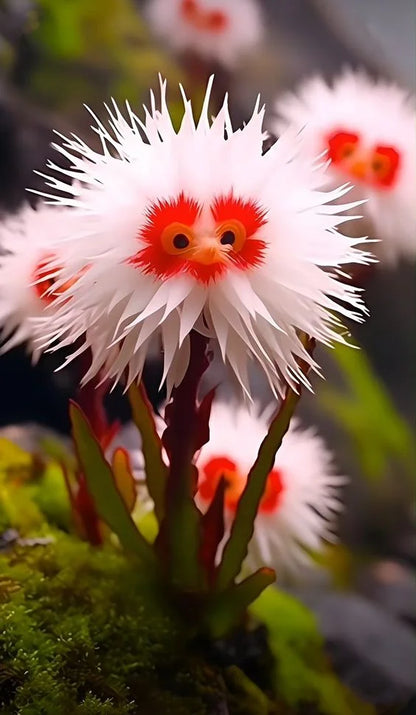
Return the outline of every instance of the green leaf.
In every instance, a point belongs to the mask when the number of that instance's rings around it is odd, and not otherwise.
[[[70,406],[70,416],[72,427],[72,433],[78,457],[91,495],[100,516],[117,535],[122,545],[126,550],[135,554],[148,563],[154,560],[152,549],[137,529],[118,490],[110,467],[105,458],[99,443],[93,434],[87,419],[77,404],[71,401]]]
[[[271,423],[269,430],[260,447],[257,458],[248,475],[246,486],[239,501],[230,536],[225,546],[220,564],[218,568],[216,586],[217,590],[224,590],[233,582],[240,572],[244,560],[247,554],[248,546],[254,532],[254,523],[269,473],[273,469],[276,453],[289,426],[292,415],[300,398],[300,390],[297,394],[288,386],[285,398],[279,411]]]
[[[214,639],[222,637],[241,621],[249,605],[258,598],[263,591],[275,581],[275,573],[272,569],[262,568],[239,583],[233,585],[215,596],[209,605],[204,616],[205,625],[210,634]]]
[[[153,501],[155,513],[160,524],[164,514],[164,502],[165,492],[168,470],[163,460],[162,453],[162,445],[156,427],[151,406],[142,385],[138,386],[133,383],[128,390],[128,394],[131,407],[133,420],[141,435],[142,443],[142,450],[145,464],[146,482],[149,494]]]
[[[318,396],[322,406],[342,427],[348,434],[359,462],[362,473],[370,480],[376,480],[384,477],[394,464],[396,474],[398,464],[408,476],[413,479],[416,472],[416,458],[415,441],[410,428],[398,412],[383,384],[374,371],[364,351],[355,349],[342,345],[337,345],[329,354],[337,364],[345,383],[345,388],[340,390],[331,386],[323,386]]]

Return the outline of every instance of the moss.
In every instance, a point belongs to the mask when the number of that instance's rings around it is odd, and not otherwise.
[[[80,713],[162,713],[204,715],[212,705],[224,697],[225,688],[219,675],[186,648],[183,633],[173,616],[162,609],[149,591],[145,573],[109,547],[98,551],[72,537],[56,533],[54,543],[44,546],[27,547],[17,546],[10,552],[0,556],[0,571],[2,575],[0,607],[0,711],[5,715],[18,712],[22,715]]]
[[[297,712],[304,712],[305,706],[307,714],[326,715],[374,715],[374,708],[355,697],[352,692],[342,685],[329,666],[323,650],[323,641],[318,629],[315,617],[306,607],[291,596],[270,586],[255,602],[250,609],[268,628],[270,646],[275,658],[275,683],[276,691],[283,700]]]
[[[201,715],[225,712],[235,715],[366,715],[371,712],[344,689],[329,668],[323,655],[322,644],[313,615],[295,600],[273,588],[267,590],[253,606],[252,612],[267,628],[272,655],[267,648],[267,638],[259,639],[253,631],[242,628],[228,639],[214,644],[189,639],[185,624],[170,611],[162,589],[156,589],[145,569],[137,563],[129,560],[109,541],[102,549],[95,549],[67,531],[71,529],[70,507],[60,469],[50,460],[39,470],[17,479],[7,470],[0,471],[0,535],[5,529],[14,528],[24,538],[0,552],[0,711],[2,715]],[[37,536],[49,536],[49,542],[37,543]],[[148,530],[154,535],[154,523],[148,522]]]

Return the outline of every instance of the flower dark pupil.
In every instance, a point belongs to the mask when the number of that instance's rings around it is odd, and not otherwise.
[[[187,236],[183,233],[179,233],[174,236],[173,240],[173,244],[176,249],[182,249],[186,248],[189,244],[189,240]]]
[[[226,230],[222,235],[220,241],[222,245],[233,245],[235,241],[235,235],[233,231],[230,230]]]

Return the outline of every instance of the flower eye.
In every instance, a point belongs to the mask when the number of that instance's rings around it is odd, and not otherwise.
[[[235,243],[236,237],[234,231],[230,230],[226,230],[221,236],[220,241],[222,245],[232,245]]]
[[[235,252],[240,252],[244,245],[246,240],[246,230],[243,224],[237,220],[229,220],[220,224],[217,228],[217,234],[219,237],[221,245],[226,246],[230,246]]]
[[[173,255],[178,255],[185,251],[193,242],[194,236],[191,227],[185,224],[178,222],[173,222],[164,229],[161,235],[162,246],[167,253]]]
[[[173,241],[173,246],[178,250],[186,248],[189,244],[190,242],[187,236],[183,233],[179,233],[174,236]]]

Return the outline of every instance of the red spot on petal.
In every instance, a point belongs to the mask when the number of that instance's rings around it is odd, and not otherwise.
[[[380,188],[390,188],[396,181],[401,162],[401,157],[399,152],[394,147],[382,145],[377,145],[374,150],[371,163],[374,184]]]
[[[197,30],[205,31],[214,33],[218,33],[224,31],[228,24],[228,17],[222,10],[218,9],[206,10],[201,6],[197,0],[182,0],[180,10],[183,18]]]
[[[206,227],[202,228],[199,224],[195,225],[202,212],[201,204],[181,193],[176,199],[164,200],[153,203],[147,211],[145,223],[139,234],[139,238],[146,244],[136,255],[129,259],[130,264],[141,269],[144,273],[155,274],[160,280],[185,272],[203,284],[218,280],[231,268],[247,270],[263,263],[266,242],[255,235],[266,222],[265,211],[254,202],[236,198],[231,194],[225,197],[218,197],[211,205],[212,223],[211,234],[206,245]],[[233,242],[226,245],[220,238],[227,232],[233,232]]]
[[[284,486],[282,480],[281,473],[278,469],[274,469],[270,473],[267,480],[266,488],[261,501],[259,510],[264,513],[271,513],[277,510],[280,504],[281,496],[284,490]]]
[[[62,293],[66,286],[62,286],[59,290],[53,290],[56,280],[56,276],[60,269],[56,265],[52,267],[51,264],[55,258],[54,254],[48,253],[43,256],[34,269],[32,276],[33,287],[37,296],[43,303],[48,304],[52,303],[58,294]]]
[[[224,502],[226,507],[231,511],[235,511],[240,497],[244,487],[245,481],[238,470],[236,463],[232,460],[225,456],[218,456],[212,458],[205,464],[200,472],[203,475],[200,481],[198,493],[201,499],[210,504],[214,496],[221,477],[224,477],[226,485]]]
[[[228,457],[224,456],[218,456],[210,459],[200,470],[201,476],[198,491],[200,498],[209,505],[214,497],[220,478],[224,477],[226,483],[225,498],[224,502],[226,507],[229,511],[235,512],[240,498],[246,483],[246,475],[242,475],[236,463]],[[279,508],[282,494],[284,489],[281,473],[278,469],[273,469],[270,473],[267,480],[265,491],[260,503],[259,511],[263,513],[273,513]]]
[[[82,273],[87,270],[87,266],[83,269],[73,278],[66,281],[58,286],[56,286],[57,279],[63,267],[55,263],[56,255],[52,253],[46,253],[39,261],[32,274],[32,283],[37,296],[45,305],[50,305],[59,296],[64,294],[66,290],[70,288],[77,280]]]
[[[247,237],[251,237],[263,226],[267,223],[266,215],[266,211],[259,206],[255,201],[246,201],[240,198],[235,197],[231,191],[228,195],[218,197],[211,203],[211,211],[215,221],[219,223],[225,222],[228,220],[236,220],[241,222],[245,228]]]
[[[341,130],[336,130],[327,137],[328,155],[333,163],[338,164],[352,155],[360,142],[360,136],[356,133],[350,132],[343,129]]]
[[[144,226],[140,232],[140,238],[150,245],[154,244],[166,227],[175,222],[182,223],[188,226],[192,226],[200,215],[201,207],[194,199],[187,197],[182,191],[177,198],[167,200],[165,199],[152,203],[146,213],[146,221]]]
[[[141,269],[145,273],[152,273],[161,278],[166,278],[184,271],[184,259],[182,255],[175,255],[167,252],[162,241],[163,232],[172,224],[181,224],[191,229],[201,212],[201,206],[193,199],[181,192],[178,197],[169,200],[165,199],[152,203],[146,212],[145,224],[139,233],[139,238],[148,245],[129,260],[130,264]]]

